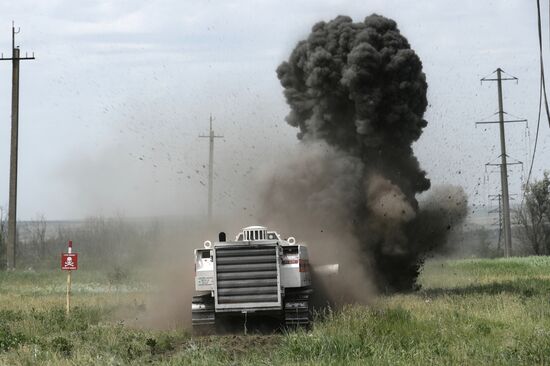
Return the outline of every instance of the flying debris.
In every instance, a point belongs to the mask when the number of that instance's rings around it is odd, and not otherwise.
[[[412,144],[418,140],[427,124],[424,113],[428,104],[426,94],[428,86],[421,61],[393,20],[374,14],[355,24],[348,16],[339,16],[330,21],[315,24],[308,38],[299,42],[288,59],[276,71],[291,111],[286,118],[288,124],[299,129],[297,137],[302,141],[302,155],[276,171],[264,195],[264,206],[269,215],[280,213],[280,219],[296,223],[304,219],[291,217],[306,212],[336,231],[347,227],[358,242],[363,263],[373,275],[379,288],[387,290],[413,290],[424,256],[431,250],[445,242],[447,227],[456,223],[467,212],[463,190],[453,190],[451,201],[459,205],[432,202],[425,208],[420,206],[415,196],[430,189],[430,182],[413,152]],[[346,244],[335,242],[335,246]]]

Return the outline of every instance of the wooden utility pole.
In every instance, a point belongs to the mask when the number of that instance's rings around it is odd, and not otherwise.
[[[505,121],[504,118],[503,102],[502,89],[502,81],[509,80],[513,80],[517,82],[517,78],[512,76],[504,78],[502,76],[503,70],[499,68],[492,74],[497,73],[497,78],[485,78],[481,79],[481,82],[488,81],[497,81],[498,89],[499,121],[484,121],[476,122],[476,124],[487,124],[498,123],[500,129],[501,161],[500,165],[501,184],[503,229],[504,237],[504,252],[506,257],[510,257],[511,253],[512,243],[511,226],[509,200],[508,185],[508,171],[507,166],[509,165],[507,162],[508,155],[506,154],[505,131],[504,123],[526,122],[528,120],[522,119],[509,120]]]
[[[30,56],[21,57],[19,48],[15,46],[15,35],[19,33],[20,29],[16,30],[12,22],[12,57],[5,58],[2,53],[0,60],[12,60],[12,91],[11,134],[10,165],[9,190],[8,227],[8,238],[6,251],[7,263],[7,270],[15,269],[16,264],[17,222],[17,183],[18,161],[18,132],[19,102],[19,64],[20,60],[34,60],[34,53]]]
[[[209,119],[210,125],[209,135],[199,135],[200,138],[209,138],[209,161],[208,192],[208,219],[210,223],[212,222],[213,210],[213,183],[214,149],[214,138],[223,138],[223,135],[215,135],[212,125],[213,120],[211,114]]]

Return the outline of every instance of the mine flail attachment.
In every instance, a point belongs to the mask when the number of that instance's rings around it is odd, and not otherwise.
[[[229,332],[269,332],[276,329],[287,328],[309,328],[311,324],[311,315],[312,275],[310,271],[308,248],[293,237],[283,238],[278,233],[263,226],[249,226],[242,229],[232,241],[221,231],[217,241],[213,242],[206,240],[203,246],[194,250],[195,281],[195,294],[192,305],[193,334],[221,334]]]
[[[286,328],[290,329],[303,328],[308,329],[311,327],[312,319],[312,313],[310,303],[310,293],[298,293],[286,296],[284,307],[284,323]]]
[[[192,303],[192,320],[193,334],[200,335],[204,335],[213,334],[215,331],[215,314],[214,299],[210,296],[202,295],[197,296],[193,296]]]

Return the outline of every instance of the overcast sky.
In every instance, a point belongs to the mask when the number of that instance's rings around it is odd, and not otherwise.
[[[484,164],[499,157],[498,125],[475,129],[474,121],[489,118],[497,109],[496,85],[480,84],[479,79],[500,67],[520,79],[519,84],[508,82],[504,85],[504,102],[507,113],[529,119],[529,129],[520,123],[507,128],[508,154],[515,159],[527,162],[535,131],[538,102],[538,45],[535,1],[520,0],[342,1],[335,0],[295,1],[68,1],[0,1],[0,51],[10,55],[12,18],[21,31],[16,40],[23,52],[34,51],[37,60],[21,62],[20,123],[19,219],[32,219],[40,212],[50,219],[75,219],[97,214],[136,216],[205,213],[208,142],[197,135],[207,132],[209,113],[214,116],[215,131],[226,136],[216,141],[216,184],[215,201],[219,211],[253,210],[253,199],[245,188],[254,183],[257,166],[274,163],[297,145],[296,132],[283,121],[288,111],[275,70],[299,41],[308,35],[313,23],[345,14],[357,21],[374,12],[394,19],[422,60],[429,85],[428,125],[414,149],[433,184],[451,183],[463,185],[476,207],[486,203],[488,194],[498,192],[499,176],[490,169],[486,172]],[[7,206],[8,190],[11,77],[11,64],[0,62],[0,205]],[[549,167],[550,129],[545,119],[541,125],[540,145],[533,176],[538,177]],[[521,178],[528,170],[528,163],[524,169],[515,165],[510,174],[511,193],[520,193]],[[548,8],[543,8],[545,45],[549,45]]]

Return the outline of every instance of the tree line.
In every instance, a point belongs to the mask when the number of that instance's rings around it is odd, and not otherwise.
[[[18,227],[16,257],[17,268],[26,269],[57,269],[60,265],[60,253],[67,251],[67,241],[72,240],[75,244],[75,251],[86,257],[86,267],[92,269],[111,268],[117,266],[125,266],[142,263],[146,260],[160,239],[160,225],[158,221],[152,220],[131,220],[120,217],[108,218],[100,216],[90,217],[82,221],[66,222],[56,222],[48,221],[44,215],[39,215],[32,221],[19,222]],[[6,210],[0,207],[0,267],[5,268],[6,261],[7,219]]]
[[[526,186],[524,198],[522,203],[516,212],[517,224],[516,237],[522,242],[529,246],[533,254],[538,255],[550,255],[550,172],[545,172],[542,179],[534,181]]]
[[[156,220],[145,220],[129,219],[119,216],[110,218],[99,216],[92,217],[76,222],[49,222],[44,215],[38,215],[34,220],[18,223],[16,262],[18,268],[55,269],[59,267],[60,253],[66,251],[68,240],[73,240],[77,251],[87,258],[86,267],[92,269],[110,268],[140,264],[145,262],[163,239],[160,222]],[[521,204],[514,209],[515,221],[512,229],[515,240],[513,251],[515,255],[550,255],[550,172],[545,172],[542,179],[534,181],[526,186]],[[463,238],[476,241],[479,248],[468,255],[487,257],[501,256],[502,248],[494,244],[487,228],[480,228],[476,234],[477,238]],[[7,210],[0,205],[0,269],[4,269],[6,264]]]

